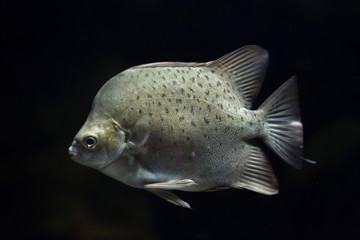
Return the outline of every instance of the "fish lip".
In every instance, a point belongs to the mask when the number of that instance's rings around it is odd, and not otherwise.
[[[69,154],[70,158],[74,160],[74,156],[75,158],[77,154],[75,152],[69,151]]]
[[[74,145],[71,145],[68,150],[70,158],[73,160],[75,160],[75,159],[77,155],[76,147],[75,149],[73,146]]]

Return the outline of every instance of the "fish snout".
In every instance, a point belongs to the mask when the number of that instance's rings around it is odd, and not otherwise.
[[[77,143],[76,142],[75,139],[72,144],[69,148],[68,150],[70,158],[73,159],[77,156],[77,148],[73,145]]]

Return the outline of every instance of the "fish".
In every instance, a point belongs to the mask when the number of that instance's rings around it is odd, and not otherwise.
[[[129,68],[113,77],[105,83],[96,95],[86,121],[75,137],[68,150],[71,158],[78,163],[95,169],[114,179],[134,188],[144,189],[178,206],[190,208],[189,204],[174,194],[173,190],[193,192],[214,191],[233,188],[244,189],[267,195],[278,194],[278,180],[259,142],[259,138],[284,161],[295,168],[301,168],[302,162],[303,127],[301,121],[296,76],[292,77],[284,83],[258,108],[253,110],[252,105],[259,92],[267,70],[269,55],[266,49],[256,45],[249,45],[238,49],[214,61],[201,63],[167,62],[150,63]]]

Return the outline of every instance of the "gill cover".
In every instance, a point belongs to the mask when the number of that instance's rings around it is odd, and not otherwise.
[[[103,125],[104,129],[108,136],[107,135],[106,144],[106,153],[108,161],[108,163],[110,163],[118,158],[121,154],[124,148],[125,144],[125,133],[117,122],[113,120],[112,120],[105,124]]]

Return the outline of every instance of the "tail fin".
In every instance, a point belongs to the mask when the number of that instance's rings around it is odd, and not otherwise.
[[[302,164],[302,159],[303,129],[300,116],[300,112],[298,102],[298,94],[297,90],[296,77],[294,76],[287,81],[268,98],[260,107],[265,113],[265,129],[266,136],[264,140],[266,144],[286,162],[296,168],[301,168]]]

